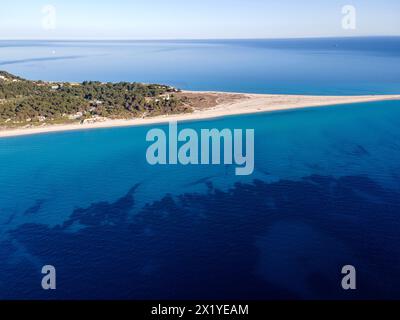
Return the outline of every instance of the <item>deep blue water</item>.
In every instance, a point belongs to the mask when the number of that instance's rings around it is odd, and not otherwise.
[[[30,79],[40,79],[58,81],[81,81],[88,80],[111,81],[131,81],[165,83],[185,89],[200,90],[218,90],[240,92],[273,93],[335,94],[398,93],[400,85],[400,37],[342,38],[319,39],[275,40],[150,41],[100,42],[71,41],[57,42],[41,41],[0,41],[0,69],[5,69]]]
[[[400,298],[400,101],[386,101],[232,117],[180,124],[179,128],[251,128],[255,130],[255,173],[249,177],[234,176],[234,166],[215,165],[203,166],[150,166],[146,161],[146,134],[151,127],[114,128],[0,139],[0,298],[42,298],[185,299],[244,298],[265,299]],[[221,42],[167,43],[3,43],[0,52],[2,68],[29,78],[56,80],[131,80],[177,84],[182,80],[186,88],[240,91],[329,93],[399,92],[399,41],[392,39],[336,40],[338,47],[331,47],[331,40]],[[99,54],[95,57],[45,61],[43,51],[68,50],[64,55],[89,55],[101,52],[119,52],[121,59],[111,59]],[[341,289],[341,267],[349,263],[357,268],[357,291],[346,292]],[[57,268],[57,291],[41,290],[41,267],[47,263]],[[282,62],[282,71],[267,60],[273,58]],[[130,54],[132,63],[122,67]],[[295,57],[293,69],[286,65]],[[268,65],[273,70],[264,74]],[[165,46],[171,49],[154,50]]]

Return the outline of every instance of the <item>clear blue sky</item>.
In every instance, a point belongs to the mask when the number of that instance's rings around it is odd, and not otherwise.
[[[262,38],[340,36],[389,35],[400,35],[400,0],[225,0],[78,0],[15,0],[2,2],[0,13],[0,39],[66,39],[64,38],[127,39],[238,38]],[[357,10],[357,30],[344,30],[341,26],[341,8],[346,4],[354,5]],[[53,5],[56,9],[56,28],[52,30],[43,29],[42,22],[44,15],[42,11],[43,5]]]

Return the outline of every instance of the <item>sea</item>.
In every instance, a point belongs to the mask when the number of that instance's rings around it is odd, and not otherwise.
[[[0,139],[0,299],[283,299],[400,299],[400,101],[393,100],[234,116],[178,123],[178,129],[253,129],[255,133],[254,173],[247,176],[235,176],[235,165],[151,165],[146,161],[147,133],[154,128],[168,129],[167,124],[51,133]],[[357,38],[285,39],[267,40],[97,41],[0,41],[0,69],[31,80],[74,81],[96,80],[106,82],[130,81],[167,84],[181,89],[261,93],[330,95],[400,94],[400,37],[363,37]],[[44,290],[42,267],[51,265],[56,270],[56,290]],[[356,273],[356,289],[343,290],[343,266],[353,266]]]

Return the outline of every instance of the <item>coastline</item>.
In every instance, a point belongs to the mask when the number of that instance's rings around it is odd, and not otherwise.
[[[213,107],[201,109],[196,109],[193,113],[181,114],[165,115],[148,118],[127,119],[113,120],[111,119],[99,122],[82,124],[78,123],[71,124],[47,125],[38,127],[9,129],[0,130],[0,138],[67,131],[84,130],[104,128],[137,126],[150,125],[165,123],[172,121],[191,121],[216,118],[227,116],[286,110],[307,108],[345,104],[390,100],[400,100],[400,95],[376,95],[354,96],[322,96],[300,95],[262,94],[249,94],[221,92],[203,91],[184,91],[186,93],[222,95],[227,96],[231,95],[236,97],[230,101],[224,101]]]

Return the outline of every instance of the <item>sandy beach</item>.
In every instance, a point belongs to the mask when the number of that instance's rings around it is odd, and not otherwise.
[[[66,131],[129,126],[149,125],[174,121],[189,121],[216,118],[225,116],[295,109],[344,104],[367,102],[389,100],[400,100],[400,95],[376,95],[354,96],[325,96],[291,95],[259,94],[247,94],[215,92],[197,92],[185,91],[184,94],[203,95],[213,98],[217,103],[213,106],[208,106],[201,108],[195,108],[194,113],[171,115],[167,115],[145,118],[100,121],[95,123],[55,125],[46,125],[38,127],[11,129],[0,130],[0,138],[7,137]]]

